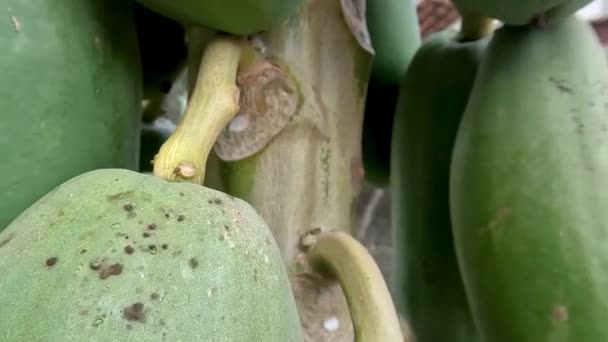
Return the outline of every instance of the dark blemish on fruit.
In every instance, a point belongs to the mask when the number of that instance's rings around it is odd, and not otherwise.
[[[127,235],[126,234],[124,238],[126,239],[129,239],[129,236]]]
[[[156,245],[149,245],[148,248],[150,251],[156,251],[157,249]]]
[[[185,196],[185,193],[180,191],[179,194],[181,196]]]
[[[107,279],[111,276],[117,276],[121,274],[123,270],[123,265],[119,264],[120,263],[115,263],[115,264],[107,266],[103,266],[99,271],[99,278],[103,280]]]
[[[152,293],[150,296],[151,299],[154,300],[158,300],[159,298],[159,294],[155,293]]]
[[[128,245],[124,247],[124,252],[129,255],[132,255],[134,252],[134,248],[132,246]]]
[[[224,229],[227,231],[231,229],[230,228],[228,225],[224,225]]]
[[[134,210],[135,208],[133,204],[132,203],[128,203],[124,205],[123,208],[125,211],[130,212]]]
[[[98,271],[101,267],[101,263],[94,261],[89,263],[89,267],[93,270]]]
[[[151,224],[149,224],[148,227],[149,230],[153,230],[157,229],[158,225],[157,227],[157,224],[153,223]]]
[[[128,324],[126,326],[127,331],[128,330],[132,330],[132,326]]]
[[[151,235],[147,232],[145,232],[141,235],[145,238],[151,237],[149,236]]]
[[[163,247],[161,248],[165,250],[168,249],[168,244],[164,244],[160,247]]]
[[[87,249],[82,249],[80,252],[80,254],[85,254],[87,251]]]
[[[138,215],[134,212],[128,212],[127,215],[128,218],[133,218],[137,216]]]
[[[199,265],[199,261],[195,258],[193,257],[189,259],[189,264],[192,269],[196,269]]]
[[[217,205],[221,205],[223,203],[221,199],[217,198],[216,197],[213,201],[213,203]]]
[[[168,218],[170,218],[170,214],[169,213],[165,213],[165,217]]]
[[[573,94],[573,90],[564,83],[567,83],[563,80],[560,80],[554,77],[550,77],[549,80],[549,81],[555,85],[558,90],[559,91],[563,93]]]
[[[57,263],[58,259],[57,257],[49,257],[45,262],[46,266],[51,267],[55,265]]]
[[[166,324],[166,322],[162,319],[159,320],[159,325],[161,326],[165,326]],[[164,335],[166,333],[163,333],[163,337]]]
[[[123,311],[123,318],[128,321],[136,321],[144,324],[145,320],[144,304],[140,302],[138,302],[124,308]]]
[[[180,222],[184,221],[185,220],[185,216],[181,214],[177,216],[177,221]]]
[[[14,238],[14,235],[12,234],[8,236],[9,237],[0,242],[0,248],[4,247],[7,244]]]

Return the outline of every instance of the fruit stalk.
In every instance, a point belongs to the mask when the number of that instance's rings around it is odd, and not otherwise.
[[[339,231],[320,233],[310,248],[308,256],[311,265],[315,271],[338,280],[344,290],[349,306],[349,310],[353,320],[355,336],[355,342],[382,341],[403,341],[400,323],[388,289],[377,265],[364,246],[347,233]]]
[[[217,34],[208,44],[200,62],[199,71],[185,114],[170,137],[161,147],[154,159],[153,174],[168,181],[182,181],[202,184],[205,177],[205,167],[209,153],[217,137],[238,111],[238,104],[239,90],[235,83],[241,52],[242,44],[241,37],[225,34]]]

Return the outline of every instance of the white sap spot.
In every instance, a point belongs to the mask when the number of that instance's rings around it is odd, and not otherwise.
[[[323,326],[326,331],[334,331],[338,329],[339,327],[339,321],[334,315],[323,322]]]
[[[250,122],[249,118],[247,115],[243,114],[237,114],[232,120],[229,125],[229,131],[234,132],[241,132],[245,130],[249,126]]]

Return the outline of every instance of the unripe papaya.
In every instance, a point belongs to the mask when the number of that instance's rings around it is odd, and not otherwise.
[[[296,11],[302,0],[173,0],[136,0],[151,9],[185,24],[202,26],[211,29],[233,34],[246,35],[266,30],[279,24]]]
[[[298,313],[278,248],[267,225],[248,203],[220,192],[193,183],[170,183],[156,177],[119,169],[100,169],[74,177],[46,195],[20,215],[0,236],[0,330],[3,342],[36,341],[244,341],[293,342],[301,340]]]
[[[479,340],[470,311],[454,249],[449,206],[449,175],[451,156],[454,140],[471,91],[479,63],[487,42],[487,38],[461,43],[459,31],[449,29],[435,34],[426,40],[416,53],[402,83],[394,121],[391,169],[392,220],[395,252],[394,295],[398,308],[404,314],[419,341],[432,342],[452,341],[471,342]]]
[[[362,137],[362,153],[365,172],[365,180],[374,186],[385,187],[389,184],[390,169],[391,135],[396,102],[398,96],[400,83],[421,41],[415,2],[414,0],[385,0],[381,1],[367,1],[366,6],[366,18],[372,43],[375,53],[372,66],[372,72],[367,91]]]
[[[565,18],[571,15],[592,1],[593,0],[537,0],[533,1],[529,0],[452,0],[459,10],[489,17],[497,19],[508,25],[526,25],[540,18],[540,24],[548,24],[552,21]]]
[[[608,340],[608,297],[605,290],[608,285],[605,268],[608,263],[608,195],[603,187],[608,177],[608,69],[605,52],[589,24],[573,15],[545,29],[505,26],[497,30],[484,55],[456,141],[451,172],[451,211],[456,249],[473,315],[484,341],[500,342],[535,341],[591,342]]]
[[[0,163],[0,230],[7,226],[11,220],[46,193],[64,181],[83,172],[104,167],[116,167],[136,170],[138,165],[141,89],[141,69],[131,2],[116,0],[88,0],[42,1],[7,0],[2,3],[6,10],[7,23],[0,26],[0,44],[3,48],[0,59],[0,126],[3,132],[0,136],[2,159]]]

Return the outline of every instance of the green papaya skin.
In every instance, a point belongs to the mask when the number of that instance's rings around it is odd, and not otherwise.
[[[140,3],[168,17],[188,25],[196,25],[223,32],[241,35],[247,35],[267,30],[272,27],[280,24],[297,10],[302,0],[199,0],[195,1],[187,0],[136,0]]]
[[[608,340],[608,298],[606,294],[608,283],[604,267],[608,262],[608,225],[608,195],[604,188],[608,173],[608,104],[605,94],[608,87],[608,68],[604,51],[591,26],[573,16],[542,30],[529,27],[504,27],[496,31],[486,50],[455,144],[451,174],[451,211],[456,249],[473,315],[484,341],[500,342],[527,341],[591,342]]]
[[[366,1],[366,17],[368,28],[375,53],[372,66],[372,74],[368,83],[362,137],[362,152],[366,182],[377,187],[387,187],[389,183],[390,171],[391,136],[394,114],[401,81],[416,51],[421,44],[421,40],[415,1],[411,0]]]
[[[77,176],[59,186],[30,207],[0,234],[0,327],[2,342],[40,341],[50,342],[91,341],[244,341],[293,342],[301,340],[298,314],[278,248],[267,225],[248,203],[220,192],[192,183],[170,183],[156,177],[119,169],[100,169]]]
[[[591,2],[593,0],[451,0],[459,10],[497,19],[508,25],[527,25],[537,20],[542,16],[539,23],[541,25],[546,25],[555,20],[563,19],[573,14],[580,9]]]
[[[46,193],[64,181],[83,172],[104,167],[115,167],[136,170],[138,166],[141,89],[141,72],[131,3],[118,0],[64,0],[59,6],[56,1],[45,0],[41,1],[7,0],[2,3],[8,10],[5,24],[0,26],[0,46],[4,47],[0,59],[0,126],[4,132],[0,136],[2,158],[0,169],[0,232],[20,213]]]
[[[409,322],[418,341],[431,342],[449,341],[458,342],[468,342],[479,341],[467,300],[454,249],[449,206],[449,181],[451,154],[455,137],[471,91],[478,66],[488,39],[460,43],[458,30],[447,30],[435,34],[428,38],[417,52],[403,80],[395,116],[391,165],[391,176],[392,216],[395,252],[394,274],[395,280],[394,295],[398,308]]]

